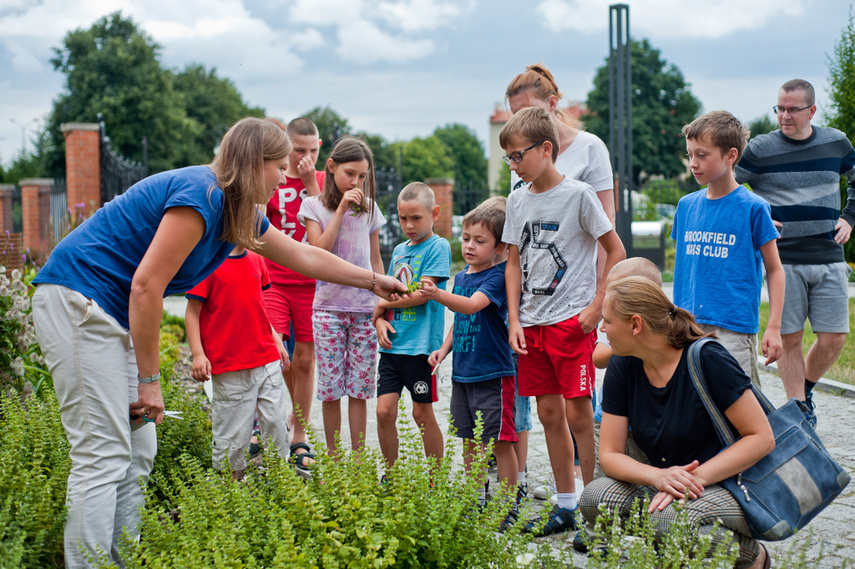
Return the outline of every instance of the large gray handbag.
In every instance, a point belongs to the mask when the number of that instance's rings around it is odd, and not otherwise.
[[[718,483],[733,495],[742,508],[755,538],[770,541],[783,540],[805,526],[840,494],[850,480],[850,476],[834,461],[805,417],[800,402],[794,398],[776,410],[762,393],[752,383],[752,389],[768,418],[775,436],[776,448],[754,465],[743,472]],[[709,394],[700,361],[700,348],[713,339],[703,338],[690,345],[688,357],[690,375],[704,405],[709,413],[722,444],[727,447],[733,444],[735,439],[722,413],[715,405]]]

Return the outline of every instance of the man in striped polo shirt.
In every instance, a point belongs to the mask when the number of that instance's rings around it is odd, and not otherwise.
[[[805,401],[809,410],[806,414],[814,427],[817,422],[810,390],[839,356],[848,332],[848,276],[851,268],[844,262],[843,246],[848,240],[855,221],[855,150],[845,134],[835,129],[813,126],[811,120],[817,111],[814,87],[805,80],[793,79],[780,88],[774,109],[780,129],[751,139],[736,169],[736,178],[770,203],[772,217],[781,234],[778,247],[786,276],[786,289],[781,332],[784,350],[778,366],[788,397]],[[802,357],[802,338],[807,317],[818,339],[806,356]],[[841,212],[839,185],[841,175],[845,176],[849,185],[847,202]]]

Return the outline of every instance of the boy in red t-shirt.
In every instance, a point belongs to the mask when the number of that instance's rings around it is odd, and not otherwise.
[[[237,245],[232,253],[217,270],[186,294],[188,301],[185,317],[186,331],[192,354],[192,378],[198,381],[212,380],[213,392],[212,411],[213,437],[212,460],[214,468],[222,469],[227,455],[233,476],[237,479],[246,467],[245,453],[249,446],[254,418],[257,410],[264,440],[271,439],[282,457],[287,458],[289,450],[289,435],[282,371],[290,366],[288,355],[280,338],[268,320],[262,300],[262,290],[271,285],[264,258]]]
[[[276,331],[284,341],[288,340],[292,330],[294,343],[291,369],[284,372],[286,384],[293,404],[292,414],[287,421],[295,427],[292,436],[292,459],[299,468],[305,468],[314,461],[308,445],[306,433],[298,414],[308,423],[314,392],[314,370],[315,360],[312,325],[312,308],[315,290],[315,280],[267,260],[272,286],[264,292],[264,301],[268,316]],[[297,218],[304,197],[319,195],[324,182],[325,172],[316,172],[315,167],[321,143],[316,125],[308,118],[296,118],[284,127],[293,145],[284,179],[267,204],[266,213],[272,225],[297,241],[306,242],[306,230]]]

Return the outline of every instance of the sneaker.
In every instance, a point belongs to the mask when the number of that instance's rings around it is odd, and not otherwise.
[[[577,531],[573,539],[572,548],[578,552],[583,553],[588,553],[588,537],[587,530],[584,528]]]
[[[524,526],[523,531],[526,533],[531,533],[536,537],[540,537],[552,535],[565,532],[569,530],[576,530],[576,524],[575,515],[578,511],[578,507],[572,510],[565,508],[560,508],[556,505],[548,515],[548,519],[541,529],[539,529],[544,520],[540,518],[530,521]]]
[[[818,421],[815,411],[816,406],[812,399],[812,392],[806,395],[804,403],[802,410],[805,416],[813,429],[815,429],[817,425]]]
[[[490,458],[488,460],[488,464],[487,462],[488,469],[496,468],[497,466],[497,460],[494,454],[491,454]]]
[[[534,488],[533,493],[534,498],[540,500],[544,500],[554,493],[550,489],[548,485],[541,485]]]
[[[523,482],[518,485],[516,496],[516,504],[518,505],[527,498],[527,483]]]
[[[519,515],[519,510],[518,505],[514,504],[508,512],[499,527],[499,532],[503,533],[509,530],[517,520]]]

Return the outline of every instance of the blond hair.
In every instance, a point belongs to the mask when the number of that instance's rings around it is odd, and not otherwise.
[[[660,288],[647,278],[636,276],[625,278],[609,283],[606,289],[606,297],[615,316],[622,321],[628,321],[635,315],[639,315],[652,333],[664,337],[673,348],[680,349],[701,338],[715,335],[705,333],[697,324],[691,313],[674,305]]]
[[[563,97],[557,86],[551,73],[542,63],[527,66],[526,71],[515,76],[506,89],[505,98],[506,107],[510,98],[526,91],[531,91],[534,97],[542,101],[548,101],[550,96],[555,96],[557,101]],[[584,124],[574,117],[565,114],[556,105],[555,114],[564,124],[577,129],[584,129]]]
[[[431,187],[424,183],[420,182],[412,182],[402,189],[397,198],[398,202],[418,201],[426,208],[428,212],[432,211],[436,204],[436,200],[435,195]]]
[[[514,114],[504,126],[500,132],[499,141],[502,148],[507,151],[510,144],[510,139],[517,136],[533,144],[549,141],[552,147],[552,161],[555,162],[559,154],[559,134],[556,126],[546,110],[539,107],[527,107]]]
[[[217,184],[224,195],[222,240],[254,249],[260,245],[259,238],[263,216],[257,206],[268,201],[272,188],[266,188],[264,180],[264,161],[284,159],[291,152],[291,143],[285,131],[272,121],[250,117],[241,120],[231,127],[222,139],[218,153],[210,165],[217,179]],[[214,187],[208,190],[209,199]]]
[[[618,262],[611,269],[607,277],[608,282],[616,281],[626,277],[635,276],[647,278],[660,287],[662,283],[661,274],[657,266],[653,262],[646,258],[642,257],[631,257]]]

